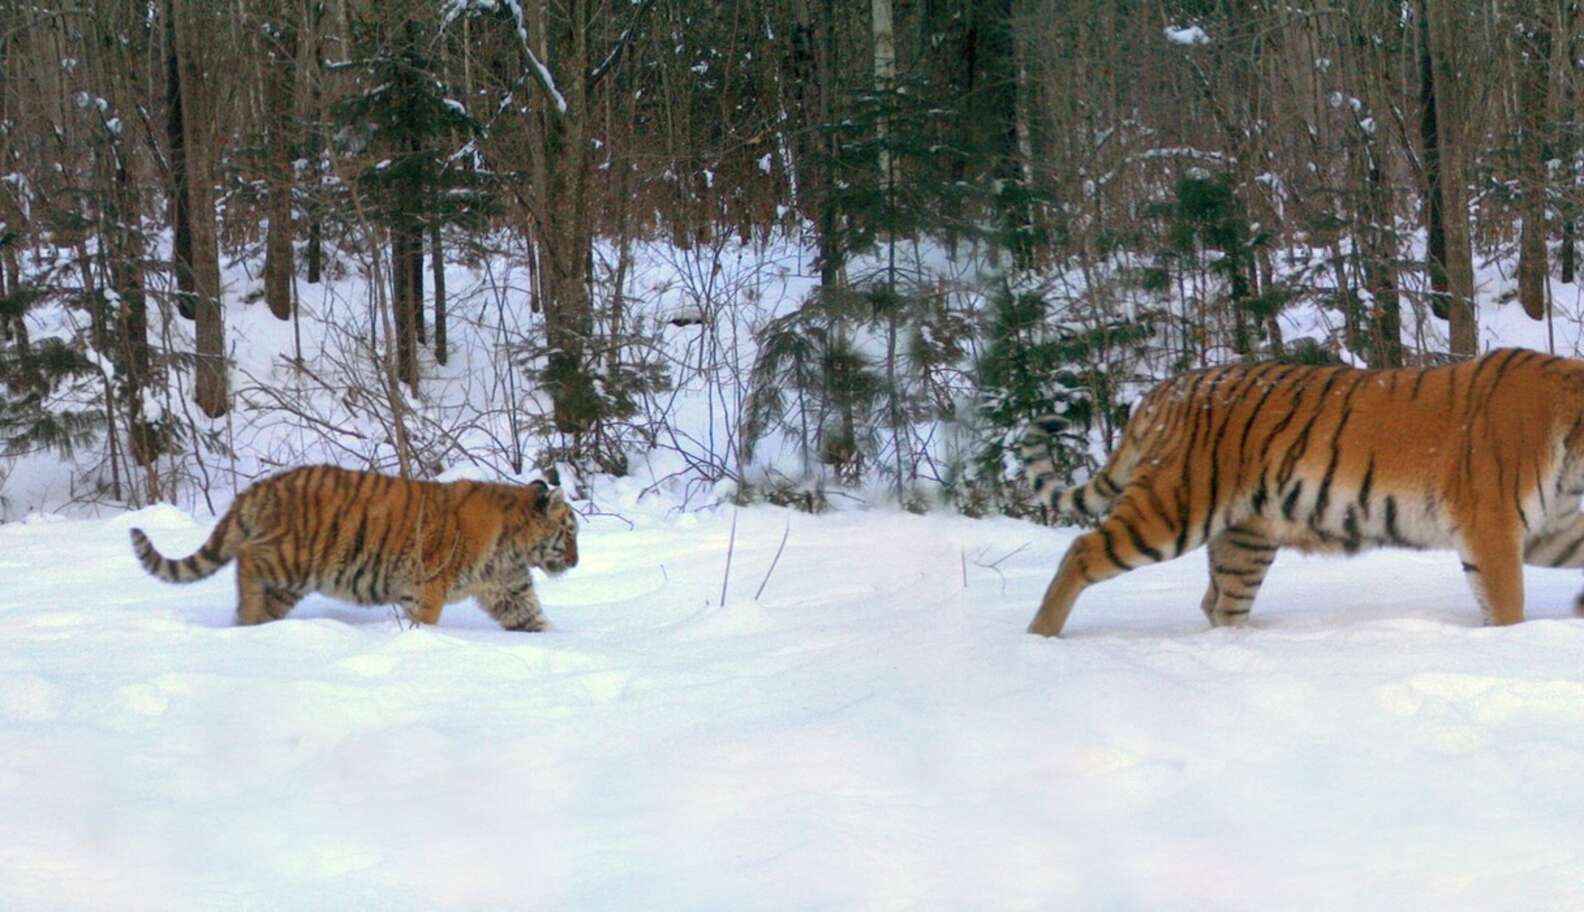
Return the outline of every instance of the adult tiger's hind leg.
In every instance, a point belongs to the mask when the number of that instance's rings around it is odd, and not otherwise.
[[[1096,529],[1078,536],[1071,544],[1044,595],[1040,608],[1028,628],[1028,632],[1044,636],[1059,636],[1077,598],[1087,587],[1146,565],[1166,560],[1199,545],[1198,524],[1191,515],[1185,529],[1180,519],[1157,510],[1143,511],[1139,506],[1151,497],[1139,481],[1129,485],[1118,498],[1111,514],[1104,518]]]
[[[1270,539],[1253,530],[1239,527],[1226,530],[1213,537],[1208,544],[1210,582],[1201,607],[1213,626],[1246,626],[1256,595],[1275,557],[1277,547]]]
[[[1524,599],[1522,569],[1524,546],[1517,529],[1517,517],[1493,516],[1486,515],[1459,521],[1463,532],[1458,548],[1466,578],[1483,612],[1487,625],[1507,625],[1522,622]]]

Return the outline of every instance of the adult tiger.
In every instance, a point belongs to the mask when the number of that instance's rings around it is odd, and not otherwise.
[[[444,605],[472,595],[507,630],[543,630],[544,619],[532,585],[530,567],[558,574],[578,564],[576,517],[560,493],[539,480],[524,486],[464,481],[445,483],[415,481],[326,465],[292,469],[257,482],[239,494],[199,551],[183,559],[164,559],[139,528],[129,531],[134,551],[147,572],[167,582],[184,583],[206,578],[232,559],[237,560],[238,622],[249,625],[282,618],[311,590],[360,604],[398,603],[415,623],[436,624]]]
[[[1058,489],[1045,442],[1060,422],[1048,418],[1025,440],[1022,456],[1040,502],[1098,524],[1072,542],[1028,630],[1044,636],[1059,635],[1076,599],[1086,587],[1146,564],[1165,561],[1207,543],[1211,579],[1201,607],[1213,625],[1242,625],[1279,547],[1350,553],[1378,546],[1455,549],[1488,624],[1511,624],[1523,620],[1522,565],[1584,567],[1584,362],[1520,349],[1502,349],[1472,361],[1434,368],[1373,370],[1271,363],[1230,365],[1191,372],[1161,384],[1144,397],[1102,470],[1080,487]]]

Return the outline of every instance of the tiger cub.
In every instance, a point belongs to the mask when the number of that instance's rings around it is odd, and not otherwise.
[[[1025,440],[1021,455],[1040,503],[1097,526],[1072,541],[1028,630],[1044,636],[1059,635],[1079,594],[1093,584],[1207,544],[1211,579],[1201,607],[1213,625],[1243,625],[1279,547],[1350,553],[1376,546],[1455,549],[1487,624],[1513,624],[1523,619],[1522,565],[1584,568],[1584,362],[1505,348],[1471,361],[1435,368],[1373,370],[1266,363],[1230,365],[1191,372],[1161,384],[1143,398],[1102,470],[1081,486],[1058,490],[1047,443],[1061,421],[1047,418]]]
[[[237,621],[244,626],[282,618],[310,591],[361,604],[398,603],[414,623],[435,624],[444,605],[471,596],[505,629],[541,631],[545,623],[531,580],[530,567],[558,575],[578,563],[576,516],[560,492],[539,480],[524,486],[464,481],[445,483],[406,480],[377,473],[322,466],[296,468],[259,481],[240,493],[199,551],[179,561],[163,557],[139,528],[130,530],[133,549],[146,571],[167,582],[186,583],[205,578],[233,559],[237,560]]]

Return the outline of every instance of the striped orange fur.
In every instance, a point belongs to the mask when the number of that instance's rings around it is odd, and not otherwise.
[[[1028,630],[1048,637],[1060,634],[1077,597],[1089,586],[1143,565],[1169,560],[1207,543],[1211,573],[1202,608],[1213,625],[1242,625],[1279,547],[1351,553],[1377,546],[1456,549],[1487,624],[1511,624],[1523,619],[1522,565],[1584,568],[1584,362],[1505,348],[1471,361],[1435,368],[1373,370],[1266,363],[1230,365],[1191,372],[1161,384],[1143,398],[1102,470],[1080,487],[1059,490],[1038,430],[1025,441],[1023,457],[1041,503],[1096,525],[1072,542]]]
[[[147,572],[167,582],[186,583],[210,576],[231,560],[237,561],[238,623],[253,624],[283,618],[306,593],[317,592],[360,604],[398,603],[415,623],[436,624],[444,605],[471,596],[507,630],[543,630],[544,619],[531,583],[531,567],[558,574],[578,564],[576,516],[559,492],[538,481],[523,486],[464,481],[442,483],[407,480],[377,473],[316,465],[290,470],[257,482],[239,494],[203,546],[188,558],[163,558],[140,529],[130,530],[133,550]]]

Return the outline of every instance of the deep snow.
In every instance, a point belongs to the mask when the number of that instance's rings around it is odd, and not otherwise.
[[[171,555],[196,548],[213,522],[194,484],[169,505],[116,515],[72,487],[99,456],[34,456],[2,467],[0,520],[41,509],[71,513],[0,524],[0,910],[117,909],[1404,909],[1584,909],[1584,625],[1568,608],[1583,580],[1575,572],[1527,570],[1529,623],[1483,630],[1453,553],[1379,552],[1351,559],[1281,556],[1261,592],[1251,629],[1209,631],[1197,607],[1207,579],[1200,553],[1098,586],[1080,600],[1062,641],[1042,641],[1023,632],[1072,532],[1018,522],[854,509],[815,517],[764,506],[740,510],[725,605],[720,602],[734,510],[683,477],[649,490],[677,454],[648,454],[633,479],[595,481],[577,569],[540,587],[552,630],[538,636],[503,632],[472,605],[448,607],[439,628],[407,629],[389,612],[309,597],[289,620],[248,630],[232,627],[232,571],[183,589],[144,576],[125,536],[137,524]],[[240,388],[294,390],[325,424],[362,432],[347,453],[265,411],[236,410],[234,430],[242,481],[276,462],[385,456],[378,421],[279,365],[292,336],[256,303],[228,312]],[[634,271],[634,298],[656,314],[736,295],[761,303],[710,340],[698,329],[665,331],[676,363],[695,363],[705,343],[723,349],[721,385],[752,363],[751,322],[791,307],[811,280],[797,249],[730,260],[725,287],[699,293],[717,271],[649,252]],[[454,405],[500,396],[497,340],[537,332],[520,307],[520,283],[504,262],[493,276],[454,267],[456,351],[447,370],[425,363],[425,409],[442,424]],[[673,404],[687,459],[715,459],[742,402],[690,375]],[[366,317],[358,279],[304,292],[304,343],[324,378],[348,381],[322,362],[347,343],[314,325]],[[1482,266],[1482,343],[1546,347],[1545,327],[1494,301],[1511,280]],[[1584,299],[1557,284],[1557,350],[1577,354],[1584,337]],[[479,446],[454,454],[452,473],[498,470]],[[233,466],[210,453],[216,508],[225,508]],[[1288,334],[1318,333],[1328,314],[1294,307]],[[241,299],[251,280],[232,268],[230,293]],[[786,551],[765,581],[784,531]]]
[[[633,480],[612,484],[582,533],[582,565],[540,589],[553,628],[542,635],[503,632],[471,604],[449,607],[437,628],[407,629],[389,613],[310,597],[287,622],[232,628],[232,570],[185,588],[146,578],[128,549],[125,529],[138,524],[170,555],[197,547],[209,526],[165,505],[98,521],[36,518],[0,528],[0,909],[299,909],[844,909],[1559,909],[1584,905],[1584,623],[1570,617],[1578,573],[1529,570],[1531,623],[1483,630],[1453,555],[1379,552],[1351,559],[1280,557],[1246,631],[1207,630],[1197,607],[1207,573],[1197,554],[1098,586],[1081,599],[1065,639],[1046,641],[1022,633],[1069,534],[1018,522],[858,510],[815,517],[767,507],[740,510],[726,605],[719,604],[732,510],[680,513]],[[765,576],[785,529],[786,550],[766,584]]]

